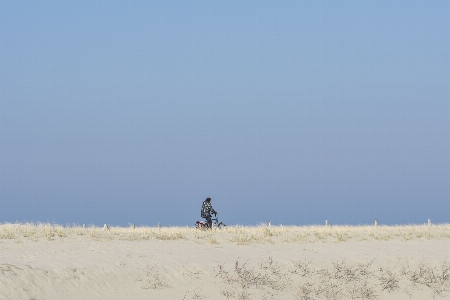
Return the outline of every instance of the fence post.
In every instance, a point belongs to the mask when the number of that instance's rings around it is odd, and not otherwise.
[[[432,224],[431,219],[428,219],[428,227],[431,227]]]
[[[83,229],[86,229],[86,226],[87,225],[83,224]]]
[[[270,229],[271,225],[271,221],[268,222],[268,226]]]
[[[160,231],[161,227],[160,222],[158,222],[158,228]]]
[[[325,220],[325,226],[328,227],[328,220]]]
[[[379,225],[378,219],[375,219],[375,225],[374,223],[375,227],[376,227],[380,226]]]
[[[104,231],[109,230],[109,226],[106,224],[105,223],[103,229]]]

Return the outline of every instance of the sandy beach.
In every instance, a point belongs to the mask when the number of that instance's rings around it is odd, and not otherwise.
[[[289,0],[276,1],[178,0],[0,0],[0,300],[349,300],[409,300],[450,299],[450,0],[419,1]]]
[[[42,237],[35,231],[34,236],[21,236],[17,234],[12,238],[5,238],[5,228],[0,243],[0,299],[181,299],[400,299],[426,299],[437,298],[448,299],[450,287],[450,238],[419,238],[407,240],[396,237],[385,240],[362,240],[349,238],[343,242],[328,241],[289,242],[280,238],[286,233],[280,229],[270,229],[272,234],[267,240],[236,242],[237,231],[198,232],[194,229],[176,229],[183,233],[177,237],[172,229],[172,238],[127,239],[110,238],[99,229],[97,235],[68,232],[58,235],[56,227],[52,236]],[[254,229],[252,234],[256,236],[259,229]]]

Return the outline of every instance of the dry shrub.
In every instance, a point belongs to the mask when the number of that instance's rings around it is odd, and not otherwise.
[[[229,290],[223,290],[219,293],[222,295],[226,297],[227,299],[234,298],[234,297],[236,293],[233,289]]]
[[[222,290],[221,294],[227,298],[246,299],[257,290],[266,292],[260,296],[266,299],[271,295],[281,291],[292,291],[296,299],[367,299],[371,300],[383,298],[383,293],[397,293],[403,290],[410,295],[418,290],[423,290],[423,287],[434,295],[442,297],[448,296],[450,276],[450,265],[445,261],[439,268],[423,263],[411,268],[408,263],[402,267],[401,272],[395,271],[396,267],[392,268],[375,268],[374,260],[350,264],[344,260],[333,262],[330,268],[323,268],[315,269],[310,261],[294,261],[290,268],[275,261],[270,257],[252,266],[248,262],[242,263],[236,260],[232,269],[224,264],[220,264],[214,269],[215,275],[231,288]]]
[[[381,288],[382,286],[382,291],[386,291],[391,292],[395,291],[399,289],[399,280],[400,282],[399,274],[388,268],[380,268],[379,271],[379,275],[377,276],[380,282]]]
[[[302,300],[308,300],[313,299],[312,296],[312,295],[314,291],[313,284],[309,282],[307,282],[298,286],[298,287],[297,291],[295,295],[297,299]]]
[[[259,267],[263,272],[265,276],[266,280],[264,284],[274,290],[283,290],[291,285],[290,277],[289,273],[283,272],[284,266],[278,263],[273,261],[272,257],[269,256],[268,260],[259,263]]]
[[[368,282],[369,281],[356,281],[358,282],[353,282],[351,283],[353,284],[348,287],[347,286],[347,291],[351,299],[377,299],[374,289]]]
[[[429,266],[422,262],[416,267],[410,267],[408,261],[406,266],[403,266],[401,273],[408,280],[415,286],[427,287],[431,289],[435,295],[441,295],[446,292],[450,291],[450,264],[445,260],[440,267]]]
[[[265,299],[273,298],[273,292],[284,290],[289,287],[291,283],[289,274],[283,271],[284,266],[276,262],[270,257],[266,260],[259,263],[257,268],[250,267],[247,262],[241,263],[237,259],[232,270],[227,269],[224,264],[220,265],[214,270],[216,274],[215,277],[221,278],[223,282],[231,286],[233,291],[232,293],[225,290],[222,294],[228,298],[233,297],[235,292],[237,299],[249,299],[252,289],[260,290],[263,291],[262,298]]]
[[[240,300],[245,300],[250,299],[251,294],[248,290],[244,289],[242,291],[237,293],[237,299]]]
[[[307,261],[305,260],[303,261],[297,261],[293,262],[294,269],[291,269],[291,273],[300,275],[300,276],[304,277],[310,274],[311,272],[309,266],[311,263],[311,261]]]
[[[346,264],[345,259],[340,262],[333,263],[334,271],[334,278],[346,282],[357,281],[368,278],[373,273],[370,271],[370,267],[374,260],[367,263],[359,263],[355,265],[350,265]]]

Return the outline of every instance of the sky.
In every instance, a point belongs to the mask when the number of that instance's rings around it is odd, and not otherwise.
[[[442,1],[49,1],[0,1],[0,222],[40,222],[126,226],[130,223],[148,226],[193,226],[200,217],[201,204],[207,196],[225,224],[257,225],[262,222],[287,225],[336,224],[372,224],[376,218],[380,224],[441,223],[450,223],[450,1]]]

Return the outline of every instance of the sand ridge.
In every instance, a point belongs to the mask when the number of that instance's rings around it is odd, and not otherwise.
[[[42,227],[42,231],[38,228],[23,228],[9,224],[8,229],[0,228],[3,237],[0,241],[0,299],[241,299],[410,299],[445,298],[450,296],[450,239],[446,237],[448,227],[437,228],[435,232],[419,227],[414,235],[406,230],[402,231],[407,238],[395,234],[400,229],[386,228],[385,232],[377,231],[373,238],[364,238],[372,233],[374,229],[334,228],[335,232],[318,227],[314,233],[311,228],[230,228],[224,231],[202,232],[189,228],[144,229],[136,230],[118,228],[104,231],[99,228],[88,229],[84,232],[76,228]]]
[[[20,242],[12,240],[1,240],[0,245],[0,299],[184,299],[245,299],[302,299],[298,287],[302,281],[300,275],[296,282],[291,271],[293,263],[300,261],[310,262],[310,268],[318,270],[322,268],[333,269],[333,263],[345,261],[349,265],[373,261],[374,268],[392,268],[403,262],[417,265],[421,262],[437,267],[449,257],[450,240],[408,241],[367,241],[335,243],[287,244],[251,244],[247,245],[225,244],[200,244],[184,240],[164,241],[97,241],[84,237],[78,237],[52,241],[41,240],[37,241],[24,240]],[[239,282],[233,279],[228,281],[219,276],[219,266],[223,266],[231,275],[237,262],[240,267],[245,264],[247,268],[257,270],[261,264],[270,260],[279,265],[291,282],[284,289],[274,289],[267,287],[250,286],[242,288]],[[411,295],[400,290],[392,293],[378,291],[375,299],[410,299]],[[414,291],[411,286],[412,297],[433,296],[433,291],[421,288]],[[373,276],[373,285],[379,284]]]

